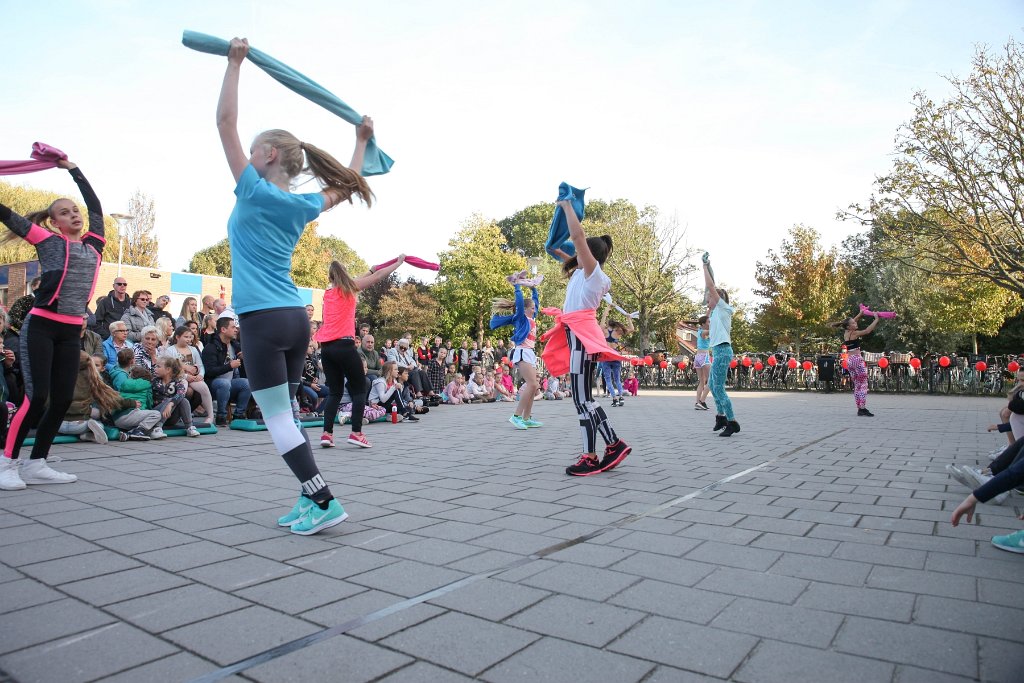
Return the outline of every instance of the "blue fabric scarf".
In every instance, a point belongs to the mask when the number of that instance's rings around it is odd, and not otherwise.
[[[360,125],[362,116],[337,97],[309,78],[257,49],[250,48],[247,55],[248,59],[286,87],[354,125]],[[183,32],[182,42],[186,47],[202,52],[222,56],[228,56],[230,42],[205,34],[187,30]],[[374,136],[367,143],[361,175],[370,176],[388,173],[393,163],[392,159],[377,147]]]
[[[549,231],[549,236],[544,248],[552,257],[561,262],[561,258],[554,253],[556,249],[560,249],[571,257],[575,255],[575,248],[569,236],[569,230],[565,213],[561,207],[556,205],[555,211]],[[569,200],[572,204],[577,217],[581,222],[584,217],[584,197],[585,189],[577,189],[563,182],[559,186],[558,201]]]

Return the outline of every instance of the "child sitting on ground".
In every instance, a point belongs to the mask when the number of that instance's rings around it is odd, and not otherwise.
[[[187,388],[182,367],[180,361],[176,358],[168,356],[160,356],[154,364],[154,375],[152,382],[153,399],[155,403],[155,410],[161,413],[165,428],[173,428],[180,422],[185,423],[187,436],[197,438],[200,434],[193,424],[190,405],[186,396]]]
[[[483,377],[478,366],[472,375],[466,387],[468,393],[471,401],[486,402],[490,402],[494,400],[489,398],[489,393],[483,383]]]
[[[151,376],[148,370],[140,366],[134,366],[134,349],[127,347],[119,350],[117,354],[117,366],[112,368],[108,372],[111,380],[110,384],[123,398],[136,403],[140,412],[129,417],[116,413],[114,417],[114,423],[119,429],[127,430],[129,438],[133,440],[162,439],[166,437],[160,425],[161,421],[159,412],[151,410],[153,406]],[[156,421],[148,413],[156,413]]]
[[[560,383],[559,378],[555,376],[552,376],[547,379],[547,389],[544,396],[545,400],[562,400],[566,397],[566,393],[560,390]]]
[[[454,405],[465,403],[470,401],[471,397],[466,387],[466,379],[460,374],[456,374],[455,378],[446,386],[445,391],[448,403]]]

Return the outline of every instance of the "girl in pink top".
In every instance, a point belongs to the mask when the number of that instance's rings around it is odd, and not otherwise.
[[[343,264],[337,261],[331,263],[328,274],[331,287],[325,291],[323,303],[323,322],[314,338],[321,346],[321,360],[329,393],[324,406],[324,431],[321,438],[321,447],[334,447],[333,432],[334,421],[338,411],[346,382],[352,399],[352,429],[347,443],[364,448],[372,447],[361,431],[367,395],[365,373],[359,341],[355,339],[355,314],[358,292],[390,276],[406,259],[403,253],[390,265],[357,278],[352,278]]]

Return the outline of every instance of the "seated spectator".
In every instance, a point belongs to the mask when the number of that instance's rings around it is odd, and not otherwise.
[[[424,404],[423,399],[417,398],[413,398],[409,382],[408,370],[404,368],[398,368],[397,382],[401,387],[400,391],[402,400],[405,405],[411,407],[413,414],[422,414],[430,411]]]
[[[392,339],[385,339],[383,348],[382,349],[380,355],[382,363],[385,362],[397,362],[397,350]]]
[[[560,390],[561,384],[559,378],[555,376],[550,376],[546,382],[546,389],[544,393],[544,398],[547,400],[562,400],[567,396],[566,392]]]
[[[174,327],[173,320],[169,317],[157,317],[155,324],[158,336],[158,346],[161,351],[167,346],[171,338],[174,334]]]
[[[192,344],[201,354],[203,347],[201,340],[200,342],[201,325],[193,321],[188,321],[185,325],[193,334],[193,339]]]
[[[300,389],[303,395],[313,407],[312,412],[319,413],[325,400],[329,393],[328,388],[319,382],[319,369],[316,354],[316,341],[311,341],[307,349],[307,354],[304,360],[304,366]]]
[[[496,387],[501,395],[507,397],[507,400],[515,400],[516,390],[511,374],[505,371],[505,367],[499,364],[496,369],[496,380],[498,385]]]
[[[352,399],[346,382],[343,393],[339,413],[342,424],[346,424],[350,419],[352,408]],[[368,402],[364,404],[364,423],[369,423],[385,415],[385,410],[379,406],[371,406]],[[369,393],[369,386],[365,386],[364,390]],[[366,369],[364,360],[364,374]]]
[[[175,428],[179,423],[183,423],[186,428],[186,434],[190,437],[198,437],[200,434],[193,424],[190,405],[186,397],[187,385],[184,379],[184,373],[181,363],[177,358],[161,356],[155,364],[152,386],[154,409],[161,414],[164,428]]]
[[[472,398],[467,390],[465,377],[460,373],[456,373],[453,380],[446,386],[444,394],[447,396],[447,403],[455,405],[469,402]]]
[[[103,348],[103,339],[89,328],[88,318],[83,318],[82,328],[80,338],[80,349],[91,357],[95,355],[105,355]]]
[[[484,383],[484,378],[478,367],[467,384],[467,391],[471,401],[488,402],[494,401]]]
[[[433,357],[433,354],[429,345],[429,338],[425,336],[421,340],[421,341],[415,352],[416,359],[421,369],[426,370],[428,364]]]
[[[105,444],[109,441],[104,428],[98,419],[102,413],[112,412],[121,408],[123,401],[119,394],[103,383],[96,371],[91,357],[83,351],[80,355],[78,371],[72,401],[58,430],[59,435],[79,435],[82,440]],[[95,410],[94,403],[98,406]]]
[[[157,330],[154,324],[145,328],[141,332],[140,343],[135,346],[135,364],[144,367],[152,374],[154,371],[155,364],[160,355],[160,347]]]
[[[484,375],[484,388],[488,391],[488,395],[491,401],[503,401],[505,400],[498,391],[497,386],[497,382],[493,371],[487,371]]]
[[[109,324],[110,336],[103,342],[103,350],[104,354],[107,359],[107,372],[118,366],[118,354],[123,349],[129,349],[134,355],[134,344],[127,340],[128,334],[127,324],[122,321],[116,321]]]
[[[217,333],[204,348],[202,358],[206,373],[206,380],[216,401],[216,426],[227,426],[227,412],[229,403],[235,402],[234,419],[243,418],[251,396],[251,392],[247,378],[242,377],[242,351],[237,341],[238,326],[232,317],[226,316],[217,320]]]
[[[951,523],[955,528],[959,524],[961,517],[965,516],[968,523],[972,522],[977,502],[985,503],[991,500],[996,502],[1001,497],[1008,495],[1011,490],[1024,484],[1024,437],[1007,448],[997,461],[1003,459],[1010,462],[1005,467],[979,485],[952,513]],[[992,537],[991,542],[997,548],[1015,553],[1024,553],[1024,528],[1006,535]]]
[[[212,314],[205,317],[199,335],[199,341],[203,349],[204,349],[217,334],[217,319],[215,315]]]
[[[447,351],[444,347],[440,347],[437,354],[428,365],[427,372],[428,378],[433,394],[438,395],[442,393],[447,383],[445,379],[446,363]]]
[[[418,363],[413,353],[410,349],[411,339],[403,337],[399,342],[395,362],[398,367],[408,369],[414,398],[419,398],[432,395],[433,393],[427,373],[419,368]]]
[[[367,401],[368,405],[381,407],[387,412],[392,412],[393,407],[403,417],[412,421],[419,421],[412,413],[411,407],[404,402],[401,397],[402,386],[398,381],[398,366],[391,361],[384,364],[382,376],[373,381]]]
[[[175,317],[166,309],[170,303],[170,297],[167,295],[160,295],[150,304],[149,309],[153,316],[155,325],[160,318],[167,318],[173,330]]]
[[[108,295],[97,301],[96,314],[96,331],[105,339],[109,336],[110,324],[121,320],[124,314],[131,306],[131,300],[127,293],[128,284],[125,278],[118,276],[113,283],[113,288],[109,291]]]
[[[134,370],[134,352],[126,347],[117,353],[118,365],[106,371],[111,386],[136,409],[115,411],[111,416],[114,425],[127,434],[128,439],[141,441],[166,438],[160,425],[162,421],[160,412],[152,410],[152,387],[150,379],[145,377],[131,378],[128,372]]]
[[[185,326],[190,322],[194,322],[198,325],[201,325],[203,319],[199,311],[198,303],[195,297],[187,297],[183,303],[178,317],[175,321],[175,328]]]
[[[142,337],[142,330],[147,327],[153,326],[155,322],[155,317],[149,309],[148,304],[151,299],[151,293],[145,290],[139,290],[133,293],[131,300],[131,305],[123,314],[121,320],[126,324],[128,332],[128,340],[134,343],[140,342]]]
[[[380,356],[375,349],[375,341],[374,336],[368,333],[361,338],[361,346],[360,351],[366,366],[366,377],[371,382],[381,375],[383,363]]]
[[[187,387],[186,394],[192,405],[199,403],[202,407],[202,414],[206,421],[211,421],[214,417],[212,394],[209,386],[205,381],[205,371],[200,350],[194,346],[194,335],[190,327],[182,326],[176,330],[164,352],[165,356],[178,359],[182,366]]]

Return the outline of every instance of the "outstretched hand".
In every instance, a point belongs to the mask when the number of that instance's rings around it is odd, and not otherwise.
[[[372,118],[368,116],[363,116],[361,123],[357,127],[357,139],[361,142],[367,142],[374,134],[374,126]]]
[[[957,507],[952,514],[951,523],[954,527],[958,526],[961,518],[965,516],[968,523],[972,522],[977,500],[972,493],[961,503]]]
[[[230,64],[240,65],[247,55],[249,49],[249,45],[246,38],[240,38],[234,37],[230,42],[228,58]]]

